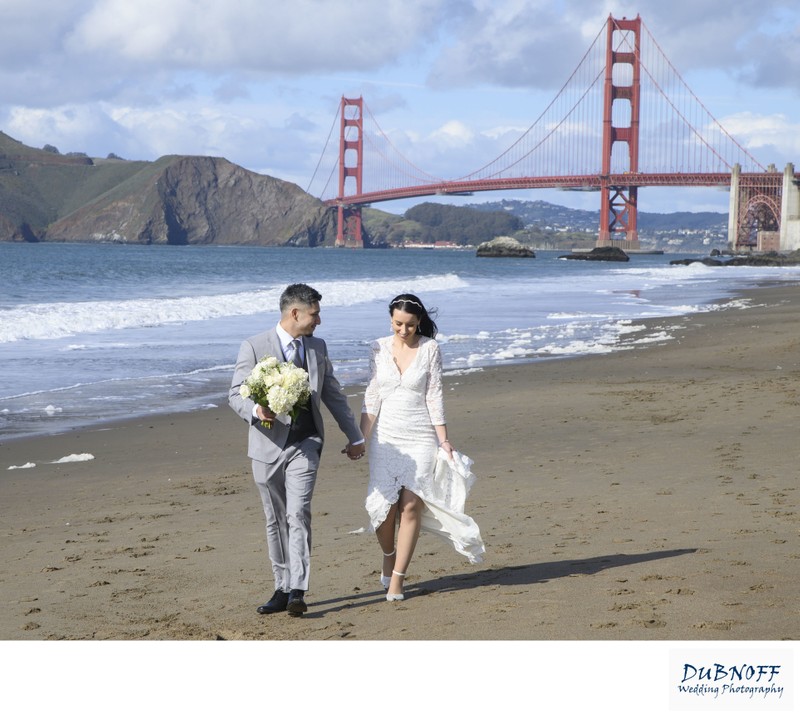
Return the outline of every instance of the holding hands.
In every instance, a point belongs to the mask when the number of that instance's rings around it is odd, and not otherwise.
[[[364,456],[366,447],[366,443],[362,443],[355,445],[349,443],[340,453],[346,454],[352,460],[358,460]]]

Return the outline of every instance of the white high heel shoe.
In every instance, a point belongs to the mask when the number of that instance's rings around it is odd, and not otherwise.
[[[404,600],[404,593],[389,593],[387,592],[386,596],[386,600],[390,602],[395,601],[400,601]],[[405,573],[401,573],[393,570],[392,573],[401,577],[405,577]],[[387,588],[388,591],[388,585]]]
[[[380,582],[385,590],[388,590],[391,580],[391,576],[386,576],[381,572]],[[396,553],[396,549],[389,553],[383,553],[384,557],[393,557]]]

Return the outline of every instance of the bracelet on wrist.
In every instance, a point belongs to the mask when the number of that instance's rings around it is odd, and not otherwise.
[[[449,443],[451,442],[447,439],[445,439],[445,440],[439,443],[439,447],[442,447],[445,443]]]

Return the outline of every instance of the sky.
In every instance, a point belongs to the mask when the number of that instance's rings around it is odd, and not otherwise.
[[[307,189],[337,117],[340,97],[362,97],[383,130],[403,136],[403,155],[433,175],[456,178],[476,169],[475,159],[495,147],[497,156],[531,125],[576,67],[609,17],[640,17],[676,69],[713,116],[764,164],[800,163],[800,4],[795,0],[617,0],[182,0],[0,0],[0,130],[25,144],[105,157],[112,153],[127,159],[154,160],[166,154],[219,155],[252,171],[286,180]],[[640,189],[639,211],[728,211],[728,195],[720,190]],[[452,202],[539,199],[577,208],[598,209],[599,198],[593,193],[528,190],[511,193],[485,193]],[[422,199],[375,205],[396,214]]]

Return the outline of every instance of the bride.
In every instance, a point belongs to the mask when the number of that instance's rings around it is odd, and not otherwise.
[[[439,346],[435,340],[437,326],[419,298],[412,294],[401,294],[389,303],[392,334],[371,344],[370,377],[365,393],[360,428],[369,443],[368,453],[370,474],[366,508],[384,556],[381,577],[388,601],[402,600],[404,579],[422,528],[447,539],[472,562],[479,562],[484,549],[477,525],[463,513],[463,502],[474,479],[468,458],[457,453],[448,439],[442,399],[442,364]]]

